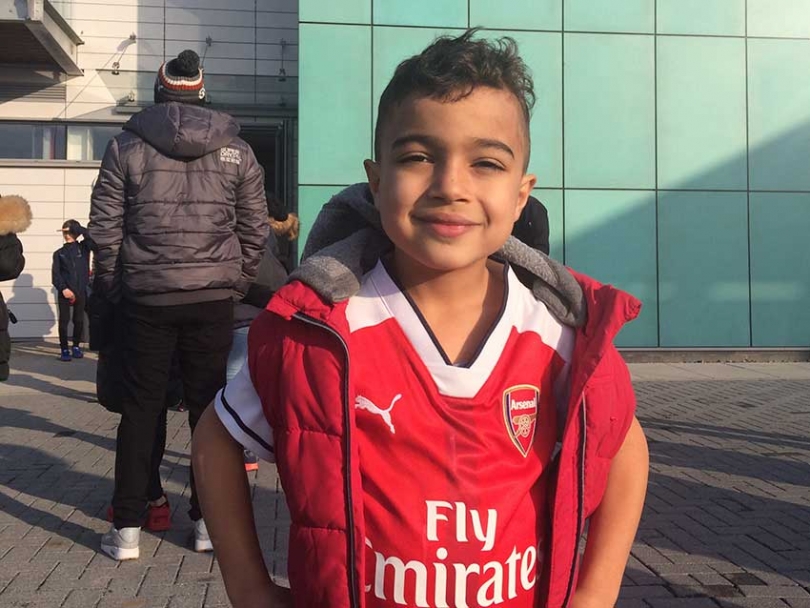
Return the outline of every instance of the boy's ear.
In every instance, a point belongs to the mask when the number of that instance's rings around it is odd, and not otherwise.
[[[376,196],[379,190],[380,176],[380,167],[378,163],[370,159],[366,159],[364,162],[364,167],[367,177],[370,189],[373,195]]]
[[[515,216],[515,221],[517,221],[523,209],[527,204],[529,195],[530,195],[536,183],[537,179],[536,175],[532,174],[525,174],[522,179],[521,185],[519,191],[519,198]]]

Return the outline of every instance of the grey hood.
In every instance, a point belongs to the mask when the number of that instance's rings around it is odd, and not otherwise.
[[[334,196],[321,210],[311,230],[303,252],[301,265],[290,276],[291,281],[297,279],[311,287],[325,300],[334,303],[346,300],[358,292],[362,276],[371,269],[382,256],[392,249],[393,245],[382,229],[380,218],[367,182],[353,185]],[[529,287],[537,299],[545,303],[556,318],[566,325],[580,328],[586,321],[586,305],[581,286],[570,272],[561,264],[510,236],[502,248],[496,253],[496,257],[525,270],[532,276]]]
[[[156,104],[136,114],[124,126],[124,130],[133,132],[163,154],[172,158],[187,159],[200,158],[229,144],[239,134],[240,128],[234,119],[226,114],[190,104],[170,102]]]

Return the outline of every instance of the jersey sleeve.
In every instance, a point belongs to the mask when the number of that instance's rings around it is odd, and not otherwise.
[[[271,462],[275,462],[272,431],[263,410],[260,398],[252,381],[249,366],[247,361],[238,374],[222,389],[218,393],[214,401],[215,410],[220,420],[233,438],[243,446],[264,460]]]

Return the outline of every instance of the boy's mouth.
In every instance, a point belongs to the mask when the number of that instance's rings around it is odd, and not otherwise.
[[[470,219],[458,214],[448,213],[437,213],[429,215],[414,216],[414,220],[418,223],[423,224],[434,233],[442,237],[452,237],[459,236],[472,229],[477,223]]]

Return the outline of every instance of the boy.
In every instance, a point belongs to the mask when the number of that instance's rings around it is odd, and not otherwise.
[[[536,181],[527,174],[532,83],[511,39],[488,43],[469,32],[455,39],[441,38],[400,66],[380,99],[374,161],[365,161],[369,182],[343,191],[323,209],[308,240],[303,263],[250,328],[248,364],[205,413],[194,438],[193,455],[203,509],[233,606],[368,607],[406,606],[613,607],[643,505],[648,461],[643,433],[633,415],[634,400],[627,370],[610,341],[624,322],[636,316],[640,305],[632,297],[581,276],[578,282],[565,268],[508,236]],[[236,472],[241,468],[241,444],[277,463],[290,512],[289,592],[271,584],[257,541],[247,481]],[[512,263],[535,273],[531,291],[516,279]],[[590,516],[588,548],[577,569],[577,544]]]
[[[86,299],[90,276],[90,252],[95,246],[87,231],[78,221],[72,219],[64,222],[61,231],[65,244],[53,253],[52,274],[52,282],[57,291],[58,311],[58,326],[60,346],[60,360],[65,362],[84,357],[80,345],[82,340]],[[72,308],[73,342],[72,350],[68,348],[67,330]]]

